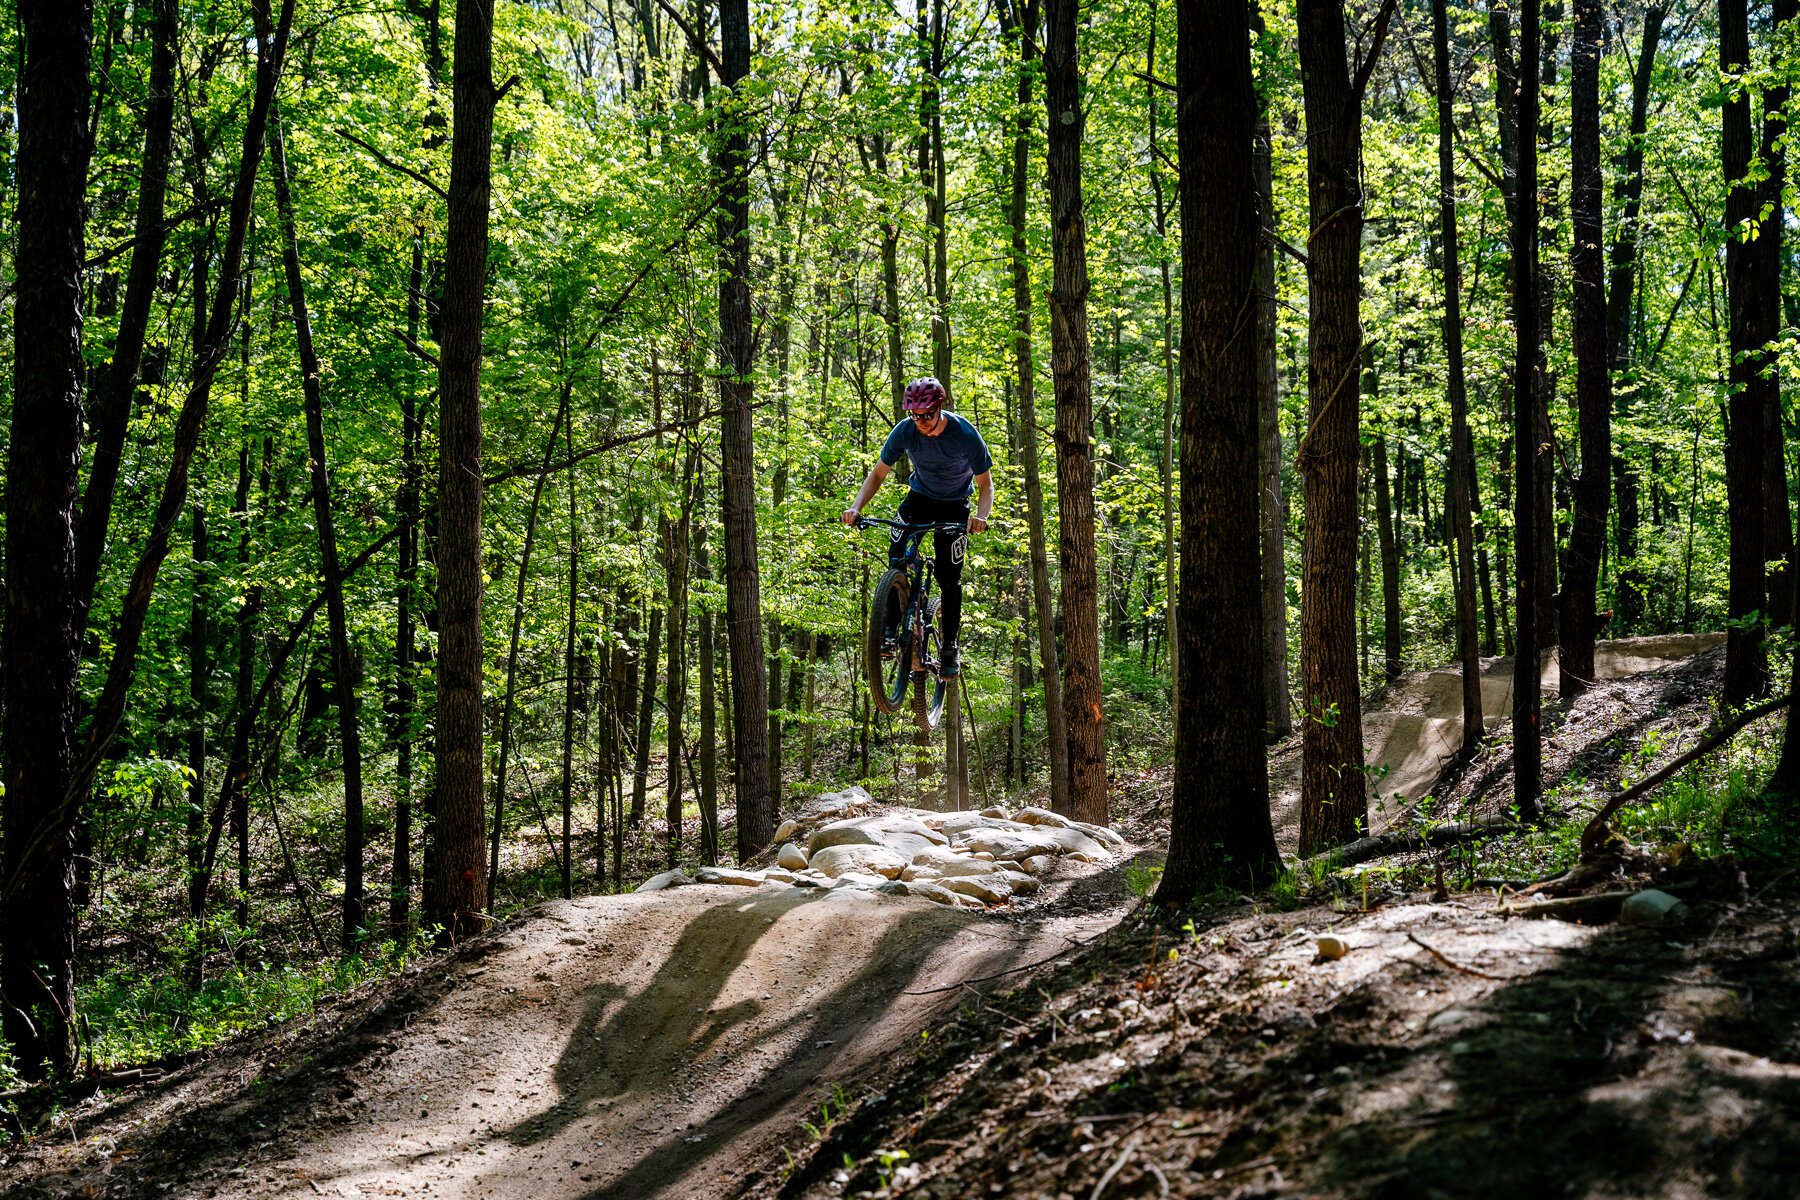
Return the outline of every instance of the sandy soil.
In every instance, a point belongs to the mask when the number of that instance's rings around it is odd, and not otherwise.
[[[0,1171],[13,1179],[4,1196],[261,1197],[370,1196],[586,1198],[719,1195],[743,1160],[768,1156],[795,1139],[837,1082],[851,1083],[897,1054],[907,1054],[961,999],[959,984],[1048,958],[1113,926],[1125,907],[1120,872],[1068,864],[1033,910],[988,914],[865,892],[699,886],[668,892],[548,903],[404,983],[323,1016],[312,1029],[231,1050],[104,1110],[71,1112],[68,1137],[45,1137]]]

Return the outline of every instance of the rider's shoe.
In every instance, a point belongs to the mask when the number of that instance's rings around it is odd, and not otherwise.
[[[953,678],[959,675],[961,669],[959,649],[955,642],[950,642],[943,647],[938,674],[943,678]]]

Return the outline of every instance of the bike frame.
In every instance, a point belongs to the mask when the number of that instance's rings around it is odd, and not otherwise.
[[[896,631],[897,640],[914,639],[912,676],[916,679],[936,674],[939,664],[936,659],[927,660],[924,631],[917,615],[924,611],[935,577],[935,556],[921,551],[926,537],[941,531],[966,533],[966,524],[950,522],[913,524],[882,518],[859,517],[856,528],[862,529],[883,526],[901,531],[903,551],[901,565],[909,581],[909,600]]]

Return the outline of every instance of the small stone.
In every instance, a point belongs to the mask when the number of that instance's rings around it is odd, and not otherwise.
[[[654,892],[691,884],[695,881],[679,868],[655,875],[636,888],[635,892]]]
[[[1679,922],[1687,913],[1687,905],[1676,897],[1660,890],[1650,889],[1635,894],[1624,901],[1620,913],[1622,923],[1652,927]]]
[[[800,830],[800,824],[795,820],[789,819],[782,822],[775,833],[775,841],[784,842],[791,840]]]
[[[781,867],[788,870],[800,870],[807,867],[809,860],[807,853],[803,851],[790,840],[782,845],[777,856],[777,864]]]
[[[1342,958],[1348,953],[1350,948],[1347,942],[1340,938],[1332,935],[1323,935],[1317,939],[1317,950],[1318,958],[1322,961],[1334,961]]]
[[[1023,872],[1007,870],[997,871],[995,878],[1009,887],[1015,896],[1032,895],[1041,890],[1042,885],[1038,879]]]
[[[1039,854],[1027,856],[1018,860],[1018,866],[1021,871],[1034,876],[1042,876],[1054,866],[1054,856],[1047,854]]]

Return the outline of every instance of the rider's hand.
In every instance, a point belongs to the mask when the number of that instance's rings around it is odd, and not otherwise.
[[[971,517],[968,523],[968,530],[971,534],[982,533],[988,528],[988,522],[983,518],[977,516]]]
[[[855,527],[861,517],[861,513],[854,509],[846,509],[840,515],[840,519],[845,526]]]

